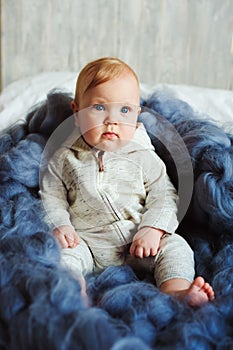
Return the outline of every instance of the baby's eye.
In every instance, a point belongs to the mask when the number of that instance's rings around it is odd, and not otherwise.
[[[126,106],[123,106],[121,109],[121,113],[124,113],[125,114],[130,112],[130,107]]]
[[[100,104],[96,104],[92,106],[93,109],[97,111],[104,111],[105,109],[104,105]]]

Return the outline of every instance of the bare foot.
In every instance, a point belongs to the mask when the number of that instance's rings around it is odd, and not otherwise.
[[[199,276],[193,281],[189,288],[182,291],[179,291],[177,295],[179,299],[181,299],[186,300],[189,305],[195,307],[201,306],[202,305],[210,301],[214,300],[214,292],[211,286],[206,282],[205,281],[203,277]]]

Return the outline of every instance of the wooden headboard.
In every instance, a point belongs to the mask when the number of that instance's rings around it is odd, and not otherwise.
[[[232,53],[233,13],[233,0],[77,0],[1,0],[1,83],[2,89],[13,81],[47,71],[72,71],[77,72],[89,61],[98,57],[110,55],[117,56],[124,60],[134,68],[142,82],[152,85],[159,83],[182,84],[233,90],[233,57]]]

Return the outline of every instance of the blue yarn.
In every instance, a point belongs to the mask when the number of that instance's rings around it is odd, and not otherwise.
[[[102,298],[98,305],[105,309],[107,312],[115,318],[124,320],[130,327],[133,331],[133,334],[142,339],[147,344],[151,346],[155,343],[158,332],[168,326],[174,319],[179,312],[183,312],[183,305],[177,303],[169,296],[158,292],[158,291],[154,285],[142,282],[131,282],[131,283],[118,286],[106,292]]]
[[[39,309],[30,309],[29,312],[22,312],[15,317],[10,326],[10,333],[12,336],[12,349],[81,349],[106,350],[111,348],[114,343],[119,341],[123,337],[128,334],[129,330],[120,322],[112,319],[102,310],[94,308],[85,310],[70,314],[61,316],[54,307],[53,312],[49,315],[45,304],[41,304]],[[26,332],[27,329],[31,331]]]
[[[214,234],[228,233],[232,232],[233,226],[232,218],[233,210],[233,201],[231,188],[232,184],[228,181],[224,181],[222,177],[219,181],[215,174],[208,173],[204,173],[198,177],[195,183],[193,201],[195,208],[194,208],[196,216],[200,222],[206,220],[209,224],[209,230],[211,230],[213,235]]]
[[[179,313],[183,313],[184,309],[183,310],[183,305],[176,303],[175,300],[167,295],[161,293],[147,303],[147,309],[148,317],[150,320],[154,325],[156,329],[161,330],[169,326],[169,325],[176,317]]]
[[[9,134],[3,134],[0,138],[0,153],[1,155],[6,152],[10,150],[13,144],[12,140]]]
[[[119,266],[117,267],[113,266],[109,266],[99,275],[94,276],[90,275],[88,278],[87,290],[94,303],[98,303],[98,302],[102,297],[105,292],[119,286],[133,282],[137,281],[137,277],[129,266]]]
[[[40,308],[42,303],[50,305],[51,310],[54,309],[54,316],[56,309],[58,314],[68,315],[84,309],[84,305],[80,293],[80,287],[79,282],[75,280],[65,271],[54,268],[52,269],[45,265],[43,266],[37,263],[35,270],[37,274],[36,276],[31,276],[31,272],[28,268],[30,264],[26,268],[26,274],[23,270],[19,284],[22,284],[22,288],[29,299],[31,303],[31,309],[32,313],[41,314]],[[51,316],[49,309],[44,316]],[[20,283],[26,276],[26,283]],[[31,269],[33,266],[31,263]]]
[[[156,340],[157,334],[156,330],[153,324],[148,319],[144,318],[135,320],[134,321],[131,326],[132,332],[136,337],[140,338],[143,342],[152,347],[154,344]]]
[[[227,183],[233,180],[233,147],[227,148],[222,148],[218,147],[214,147],[208,148],[203,154],[201,159],[199,163],[199,172],[205,172],[208,174],[213,174],[215,177],[216,182],[221,181],[224,185],[225,181]]]
[[[58,127],[58,125],[73,114],[71,106],[72,96],[69,94],[55,90],[54,89],[49,92],[47,96],[47,100],[34,108],[27,116],[28,128],[29,133],[40,133],[41,135],[48,136]]]
[[[203,276],[206,280],[210,281],[212,278],[213,271],[213,267],[212,263],[214,252],[213,254],[214,247],[211,241],[204,239],[200,237],[197,238],[196,236],[191,237],[189,236],[187,240],[192,248],[195,252],[195,265],[196,275],[199,276],[197,275]]]
[[[187,313],[183,313],[179,319],[175,322],[173,322],[169,329],[167,327],[165,334],[163,333],[158,334],[158,339],[156,344],[156,348],[161,349],[168,347],[172,344],[173,339],[177,340],[173,345],[175,349],[214,349],[219,342],[221,338],[227,335],[229,331],[229,329],[226,324],[222,318],[222,314],[216,308],[214,304],[206,304],[203,308]]]
[[[5,181],[0,184],[0,197],[3,198],[5,199],[3,200],[8,200],[14,198],[15,196],[25,192],[28,191],[27,187],[23,185],[19,182],[12,179],[8,179],[10,180]]]
[[[0,254],[0,263],[1,267],[0,272],[0,291],[4,287],[9,283],[10,283],[13,278],[15,274],[15,271],[14,266],[11,262],[11,260],[9,263],[9,259],[7,259],[1,252]],[[18,262],[18,257],[15,257],[17,258],[13,261],[16,263]]]
[[[124,284],[107,291],[103,296],[99,304],[103,308],[108,311],[111,315],[115,317],[122,318],[130,322],[134,319],[137,319],[141,314],[145,315],[145,302],[147,299],[147,302],[156,298],[158,292],[155,287],[156,286],[146,284],[146,285],[142,282],[132,282],[129,284]]]
[[[152,96],[145,106],[152,109],[151,115],[143,119],[145,125],[148,132],[151,132],[151,122],[146,119],[152,119],[159,118],[160,122],[159,130],[161,135],[166,134],[168,128],[166,123],[161,124],[161,118],[155,113],[159,113],[169,121],[182,137],[189,151],[194,167],[196,162],[206,148],[218,145],[225,148],[231,146],[231,141],[229,137],[221,128],[207,120],[200,119],[199,115],[193,111],[191,107],[184,102],[179,100],[172,100],[162,97],[158,95]],[[152,129],[157,133],[158,131]]]
[[[223,349],[231,347],[233,340],[232,334],[233,314],[233,247],[232,225],[233,209],[233,135],[224,131],[209,120],[203,120],[188,104],[159,93],[141,102],[145,109],[140,118],[148,131],[158,153],[164,161],[174,182],[178,187],[176,165],[177,161],[186,177],[185,163],[178,144],[173,141],[177,133],[187,147],[194,168],[194,179],[193,196],[188,211],[178,229],[194,248],[197,274],[203,275],[213,285],[217,300],[195,311],[185,303],[159,292],[157,288],[146,280],[146,275],[141,282],[129,266],[113,266],[87,277],[87,291],[91,305],[87,308],[81,295],[79,282],[60,265],[60,249],[52,236],[44,219],[44,213],[38,193],[40,159],[47,139],[59,124],[71,115],[70,95],[50,92],[46,101],[32,110],[28,115],[25,123],[15,125],[0,135],[0,345],[4,349],[20,350],[37,349],[63,349],[130,350],[134,348],[148,349]],[[166,146],[177,155],[175,163]],[[67,135],[73,126],[71,122]],[[168,145],[162,144],[164,139]]]
[[[217,310],[214,304],[209,304],[198,310],[197,310],[195,316],[196,314],[197,319],[199,318],[203,328],[204,328],[206,337],[215,344],[219,343],[223,337],[229,335],[231,331],[231,328],[223,318],[222,312],[219,310]]]
[[[176,321],[171,324],[165,331],[158,333],[156,344],[156,349],[172,348],[177,349],[214,349],[219,340],[227,334],[229,330],[221,319],[221,313],[217,311],[214,305],[209,304],[196,311],[191,310],[189,312],[183,312],[178,319],[176,314]]]
[[[30,194],[30,192],[26,192],[18,195],[11,199],[6,201],[5,199],[0,198],[0,237],[6,236],[10,236],[15,234],[19,234],[24,236],[31,235],[38,232],[48,231],[48,227],[44,220],[45,215],[42,209],[41,201],[37,198]]]
[[[213,235],[220,235],[223,229],[225,234],[232,232],[233,226],[232,220],[233,208],[232,182],[233,178],[232,163],[233,165],[232,136],[209,120],[200,119],[200,114],[194,112],[190,106],[186,103],[177,99],[172,99],[161,93],[156,93],[149,98],[144,105],[157,113],[147,113],[147,118],[142,119],[148,131],[154,130],[156,123],[150,121],[159,118],[157,114],[160,113],[170,122],[182,137],[188,149],[193,165],[195,182],[194,186],[193,199],[187,216],[188,220],[195,218],[196,222],[194,226],[190,225],[191,229],[194,228],[200,230],[205,227],[206,230]],[[152,139],[156,149],[167,165],[171,163],[170,158],[158,144],[156,138]],[[160,130],[155,133],[166,134],[166,123],[164,123],[164,127],[160,125]],[[176,183],[173,168],[169,173],[174,183]]]
[[[80,312],[70,331],[70,338],[66,348],[68,349],[75,348],[78,344],[80,347],[80,349],[90,349],[97,350],[101,349],[106,350],[110,349],[113,345],[113,344],[129,334],[129,330],[127,326],[120,320],[115,320],[110,317],[107,313],[100,309],[96,308],[92,308]]]
[[[38,186],[39,180],[39,167],[41,154],[43,149],[44,139],[38,135],[29,135],[26,139],[19,142],[17,146],[12,149],[0,159],[0,178],[4,181],[8,181],[9,179],[13,179],[30,188]]]
[[[47,233],[41,232],[34,234],[30,236],[12,236],[1,239],[1,243],[0,250],[4,256],[13,256],[18,255],[22,257],[22,261],[25,256],[31,261],[39,262],[40,264],[44,264],[47,266],[55,266],[59,264],[60,258],[60,251],[56,242],[53,236]]]
[[[176,115],[179,114],[181,118],[182,117],[186,117],[186,119],[192,118],[189,116],[194,114],[194,112],[190,105],[187,103],[178,99],[169,97],[165,91],[165,94],[162,90],[157,92],[153,93],[152,94],[144,103],[144,105],[150,108],[167,117],[170,117],[176,114]],[[195,114],[195,118],[198,118],[198,114],[196,112]]]
[[[147,350],[151,350],[153,349],[143,342],[140,338],[139,338],[131,336],[132,337],[128,336],[123,339],[121,339],[114,344],[112,348],[109,350],[131,350],[140,349]]]
[[[1,289],[0,294],[1,301],[0,306],[0,311],[1,319],[6,323],[10,322],[13,317],[21,310],[26,307],[26,303],[24,298],[21,293],[19,289],[13,289],[12,286],[8,285],[7,286]]]
[[[21,121],[9,128],[8,133],[11,137],[13,144],[15,145],[27,136],[28,131],[26,126],[24,122]]]
[[[15,198],[15,209],[16,211],[14,217],[15,221],[15,225],[17,226],[19,232],[23,235],[29,235],[33,234],[37,232],[42,232],[49,228],[44,221],[44,213],[42,210],[42,205],[40,199],[33,197],[30,193],[26,193]]]
[[[7,230],[14,225],[14,201],[12,200],[7,201],[4,199],[0,197],[0,235],[1,237],[1,232],[3,232],[5,228]]]
[[[224,247],[217,253],[213,259],[212,264],[215,270],[215,273],[217,273],[221,271],[229,268],[233,266],[233,244],[229,244]],[[233,278],[232,276],[232,280],[233,282]],[[226,271],[228,271],[227,269]]]

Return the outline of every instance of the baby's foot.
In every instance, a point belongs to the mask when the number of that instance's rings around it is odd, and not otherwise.
[[[199,276],[193,281],[189,288],[181,292],[178,297],[181,299],[186,300],[189,305],[192,306],[197,307],[202,305],[214,299],[214,293],[213,288],[208,284],[210,283],[205,282],[204,278],[203,278]]]

